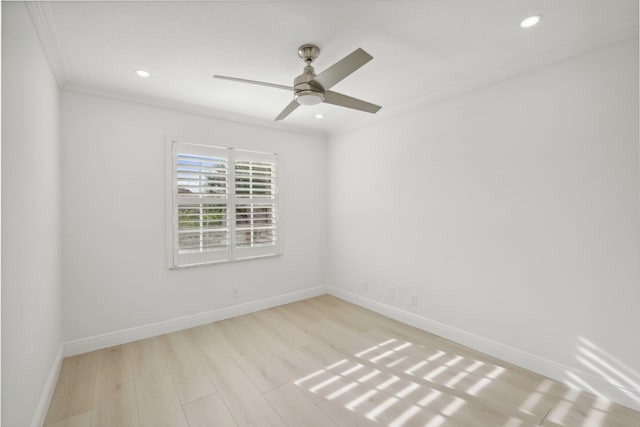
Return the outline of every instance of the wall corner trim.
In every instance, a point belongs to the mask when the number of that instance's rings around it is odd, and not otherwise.
[[[53,16],[50,3],[42,1],[27,1],[26,6],[31,17],[34,27],[39,38],[43,49],[59,87],[63,87],[68,80],[68,68],[66,63]]]
[[[57,382],[61,368],[63,359],[64,347],[61,342],[48,376],[43,387],[43,390],[31,422],[31,427],[40,427],[44,425],[45,420],[47,413]]]
[[[68,357],[138,340],[173,332],[255,312],[266,309],[322,295],[327,293],[327,285],[320,285],[314,287],[253,301],[177,318],[89,337],[64,342],[64,357]]]
[[[601,377],[593,375],[548,359],[543,358],[527,352],[465,331],[401,309],[349,291],[344,289],[328,285],[327,293],[385,316],[468,347],[552,379],[562,383],[566,383],[568,374],[587,379],[602,396],[616,403],[640,412],[640,395],[633,391],[618,386]],[[582,390],[591,393],[589,390]]]

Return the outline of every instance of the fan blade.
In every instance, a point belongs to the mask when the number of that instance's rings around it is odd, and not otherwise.
[[[322,72],[311,81],[319,83],[326,91],[374,58],[362,49],[359,48]]]
[[[275,119],[274,121],[279,121],[285,118],[299,106],[300,105],[295,99],[290,102]]]
[[[226,80],[238,82],[264,86],[293,91],[293,87],[264,82],[255,81],[251,80],[237,78],[225,76],[218,75],[214,75],[213,78]]]
[[[349,108],[367,112],[371,113],[375,113],[381,109],[381,106],[369,103],[365,101],[335,92],[331,91],[325,91],[325,98],[324,102],[331,104]]]

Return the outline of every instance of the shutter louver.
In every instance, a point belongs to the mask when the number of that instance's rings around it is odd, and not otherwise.
[[[227,198],[227,159],[223,158],[208,157],[189,154],[180,154],[177,155],[176,168],[178,194],[183,195],[192,194],[209,198]]]
[[[187,265],[227,259],[229,252],[228,195],[228,157],[224,150],[191,144],[175,143],[175,164],[175,234],[174,251],[176,259],[174,262],[179,265]]]
[[[237,254],[241,257],[260,256],[277,253],[277,223],[278,219],[277,214],[276,165],[275,156],[262,154],[259,160],[251,159],[244,159],[251,154],[238,154],[234,164],[235,188],[235,246]],[[253,156],[259,156],[255,152]]]

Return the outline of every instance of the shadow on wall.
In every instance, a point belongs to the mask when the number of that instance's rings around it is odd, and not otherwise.
[[[632,401],[640,406],[640,374],[630,367],[625,364],[615,357],[584,337],[579,337],[578,341],[576,359],[585,369],[585,373],[605,380],[616,387]],[[566,371],[567,380],[565,381],[567,385],[578,388],[585,389],[598,396],[602,396],[602,393],[590,382],[588,378],[581,377],[575,373]]]
[[[293,382],[298,388],[328,414],[338,415],[342,424],[346,421],[355,426],[380,425],[395,427],[419,426],[423,427],[466,426],[524,427],[530,425],[600,427],[640,425],[640,413],[619,406],[602,397],[584,391],[589,385],[572,374],[573,384],[566,385],[474,352],[442,339],[428,344],[419,344],[399,338],[391,338],[338,361]],[[585,340],[579,360],[587,366],[593,366],[633,387],[637,387],[637,382],[629,377],[636,373],[603,353]]]

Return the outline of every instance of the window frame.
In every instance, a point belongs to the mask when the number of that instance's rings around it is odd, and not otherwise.
[[[165,186],[166,190],[166,264],[169,269],[178,269],[213,264],[224,263],[279,256],[281,244],[279,181],[280,169],[278,153],[263,152],[241,149],[233,147],[223,147],[200,141],[195,141],[183,138],[166,137],[166,166],[165,170],[166,182]],[[226,250],[202,252],[187,255],[178,253],[178,208],[180,200],[186,200],[190,196],[180,196],[178,192],[177,162],[179,146],[186,146],[192,154],[207,156],[212,153],[226,159],[227,165],[226,181],[227,197],[223,198],[212,197],[210,203],[215,204],[225,204],[227,211],[226,225],[228,246]],[[237,220],[236,205],[239,201],[244,204],[254,204],[267,203],[272,205],[273,232],[275,236],[274,243],[269,245],[247,247],[236,247],[236,236]],[[274,192],[272,197],[239,197],[236,193],[236,161],[261,161],[273,164],[273,180]],[[197,151],[200,146],[202,151]],[[200,199],[204,205],[204,200]]]

